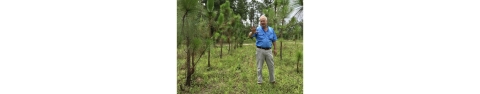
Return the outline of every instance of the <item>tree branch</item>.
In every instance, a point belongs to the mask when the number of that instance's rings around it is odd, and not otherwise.
[[[191,63],[193,63],[193,67],[195,67],[196,63],[198,63],[198,62],[205,53],[207,49],[204,49],[202,52],[202,53],[197,60],[197,61]]]

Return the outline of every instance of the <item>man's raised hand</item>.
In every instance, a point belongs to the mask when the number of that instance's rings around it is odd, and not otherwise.
[[[256,26],[252,26],[251,29],[252,34],[255,34],[256,32]]]

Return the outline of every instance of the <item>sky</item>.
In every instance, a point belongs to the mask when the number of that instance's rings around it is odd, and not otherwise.
[[[287,18],[284,19],[287,24],[290,20],[299,9],[297,8],[295,8],[292,6],[294,4],[295,0],[288,0],[291,2],[289,2],[292,7],[293,8],[295,9],[292,9],[292,11]],[[244,21],[245,24],[249,24],[250,23],[247,18],[247,21]],[[297,21],[303,20],[303,16],[302,18],[297,18]],[[257,0],[255,1],[262,2],[263,2],[263,0]],[[247,0],[247,2],[251,2],[253,0]],[[257,15],[259,14],[257,13],[256,13]]]

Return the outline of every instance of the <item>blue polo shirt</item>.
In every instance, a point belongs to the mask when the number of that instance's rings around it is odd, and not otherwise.
[[[277,37],[273,29],[273,28],[270,27],[269,26],[267,31],[263,31],[265,30],[261,27],[263,26],[258,26],[256,30],[257,33],[251,36],[256,38],[256,45],[257,47],[268,48],[272,48],[272,42],[275,42],[277,39]]]

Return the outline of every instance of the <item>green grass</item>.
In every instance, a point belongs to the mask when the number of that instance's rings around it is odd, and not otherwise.
[[[280,50],[278,49],[278,53],[274,58],[276,84],[270,84],[269,81],[268,69],[265,62],[263,68],[263,79],[264,83],[260,85],[256,83],[257,81],[256,74],[255,45],[244,45],[243,47],[235,49],[232,48],[231,52],[228,52],[228,46],[224,46],[223,51],[223,58],[219,58],[220,50],[220,46],[211,51],[211,68],[207,68],[207,58],[208,54],[205,54],[196,66],[196,70],[192,77],[192,86],[188,87],[184,86],[186,77],[185,70],[181,68],[185,66],[185,54],[182,48],[178,49],[177,68],[177,93],[202,94],[216,94],[220,93],[227,94],[240,94],[238,93],[256,94],[260,93],[265,94],[282,94],[303,93],[303,65],[301,60],[299,66],[300,72],[296,72],[296,51],[303,51],[303,42],[299,41],[294,46],[294,42],[290,40],[291,41],[284,41],[283,54],[283,59],[280,61]],[[247,42],[244,44],[255,44],[252,42]],[[280,47],[279,41],[276,46]],[[180,90],[181,86],[184,90]]]

